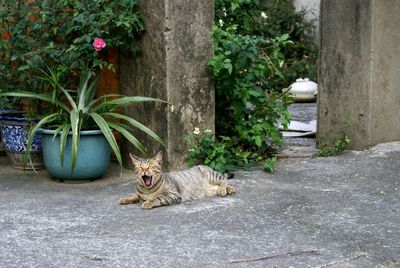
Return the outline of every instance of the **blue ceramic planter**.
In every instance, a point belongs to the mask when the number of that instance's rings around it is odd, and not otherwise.
[[[30,151],[30,156],[26,164],[23,163],[23,157],[25,153],[27,146],[28,130],[33,121],[29,119],[22,117],[18,117],[10,115],[4,115],[4,114],[0,116],[0,126],[3,144],[7,155],[11,162],[12,167],[20,169],[40,169],[44,167],[42,158],[41,137],[39,133],[35,135]]]
[[[77,162],[74,170],[72,170],[71,155],[71,145],[72,135],[68,137],[64,153],[64,161],[63,166],[61,163],[59,146],[60,148],[60,135],[56,136],[53,141],[54,130],[49,130],[41,129],[42,139],[43,156],[45,167],[49,174],[54,178],[59,180],[72,182],[87,181],[93,180],[102,176],[108,168],[110,160],[111,148],[104,136],[100,130],[81,131]]]
[[[7,116],[20,114],[24,114],[24,112],[16,110],[8,109],[0,109],[0,116]]]

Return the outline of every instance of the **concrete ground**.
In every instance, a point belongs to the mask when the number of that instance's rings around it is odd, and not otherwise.
[[[317,152],[315,134],[314,136],[300,137],[283,137],[283,145],[282,149],[279,154],[279,157],[286,158],[311,157]],[[310,121],[317,120],[317,103],[315,102],[306,103],[302,102],[297,103],[293,103],[289,105],[288,110],[292,116],[292,120],[305,123],[310,123]]]
[[[231,183],[238,190],[236,195],[223,198],[217,197],[202,199],[173,206],[143,211],[139,205],[121,206],[117,204],[119,198],[132,192],[131,170],[124,170],[120,178],[118,167],[113,166],[105,177],[94,182],[83,184],[68,184],[52,181],[43,170],[39,176],[29,172],[25,173],[8,167],[6,157],[0,157],[0,267],[235,267],[400,267],[400,143],[383,144],[364,152],[347,152],[339,156],[309,159],[282,159],[273,175],[261,171],[237,172]],[[240,260],[244,262],[231,263]]]

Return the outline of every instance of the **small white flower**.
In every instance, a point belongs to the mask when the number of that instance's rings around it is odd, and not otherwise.
[[[224,23],[222,19],[219,19],[219,24],[221,27],[225,24]]]
[[[264,11],[262,12],[261,13],[261,17],[265,19],[269,18],[268,17]]]
[[[222,8],[223,12],[225,18],[227,15],[226,8],[224,7]]]
[[[196,127],[195,128],[193,132],[193,134],[198,135],[200,134],[200,129]]]
[[[175,111],[175,106],[173,105],[170,106],[170,110],[173,114]]]
[[[210,129],[206,129],[205,128],[204,133],[212,133],[212,130]]]

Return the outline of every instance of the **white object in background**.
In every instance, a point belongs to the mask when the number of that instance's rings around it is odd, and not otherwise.
[[[317,122],[316,120],[308,121],[310,122],[306,122],[294,121],[294,120],[290,122],[286,130],[287,131],[307,132],[316,132],[316,128]],[[280,130],[285,130],[283,126],[281,124],[279,127]]]
[[[288,90],[295,96],[295,101],[315,101],[317,93],[318,85],[317,83],[306,78],[304,79],[300,78],[295,80],[297,81],[289,86]]]
[[[282,131],[281,132],[284,137],[300,137],[315,136],[316,134],[317,120],[313,120],[309,122],[291,121],[286,130],[284,128],[282,125],[278,128]]]

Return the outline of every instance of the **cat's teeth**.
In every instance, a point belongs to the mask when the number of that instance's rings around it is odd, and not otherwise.
[[[144,175],[146,176],[142,176],[143,181],[146,186],[151,186],[152,182],[152,176],[148,176]]]

